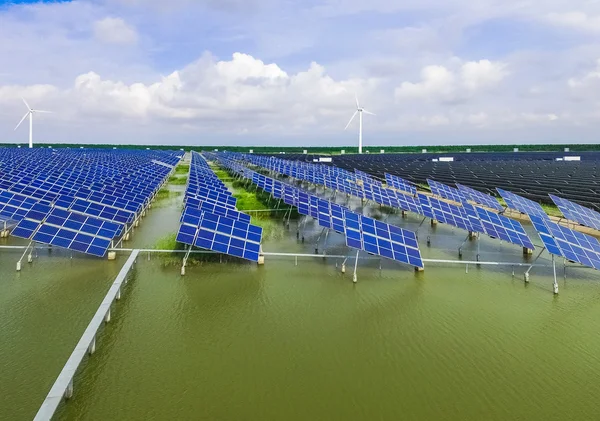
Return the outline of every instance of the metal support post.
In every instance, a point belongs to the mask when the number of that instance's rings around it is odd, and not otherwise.
[[[555,256],[553,254],[552,256],[553,273],[554,279],[553,288],[553,292],[555,295],[558,294],[559,290],[557,279],[556,270]]]
[[[357,273],[358,259],[360,250],[357,250],[355,261],[355,264],[353,278],[353,283],[357,283]]]
[[[529,281],[529,273],[533,267],[536,261],[540,258],[541,254],[545,251],[545,247],[543,248],[542,248],[538,255],[534,260],[530,266],[528,268],[524,274],[524,279],[525,283],[528,283]],[[553,260],[554,262],[554,255],[552,255]]]

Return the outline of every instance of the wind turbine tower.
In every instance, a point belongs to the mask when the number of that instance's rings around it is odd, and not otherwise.
[[[360,106],[358,99],[356,95],[356,106],[357,108],[344,130],[348,128],[358,113],[359,117],[359,142],[358,153],[362,155],[362,146],[363,142],[362,138],[363,126],[363,113],[370,115],[376,115]]]
[[[33,113],[51,113],[50,111],[38,110],[32,109],[26,101],[22,97],[22,99],[26,106],[28,111],[26,113],[17,125],[14,130],[16,131],[26,118],[29,117],[29,148],[33,148]]]

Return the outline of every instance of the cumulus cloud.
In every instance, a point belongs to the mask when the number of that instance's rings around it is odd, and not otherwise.
[[[106,18],[96,21],[93,27],[95,37],[102,42],[113,44],[135,44],[138,40],[138,34],[134,28],[128,24],[121,18],[106,17]]]
[[[430,65],[423,68],[421,72],[421,81],[416,83],[410,82],[403,82],[395,91],[396,99],[421,99],[448,102],[461,101],[478,92],[495,86],[507,76],[506,64],[487,60],[481,60],[476,62],[466,62],[454,71],[444,66],[438,65]]]
[[[230,60],[217,60],[207,53],[196,61],[152,83],[126,83],[103,78],[95,72],[89,72],[78,76],[71,87],[62,90],[52,86],[26,87],[0,87],[0,93],[12,98],[24,92],[38,92],[38,97],[51,94],[58,107],[70,107],[65,114],[77,114],[82,118],[104,118],[128,120],[134,123],[144,123],[162,121],[174,124],[197,124],[234,131],[244,127],[243,133],[259,130],[290,129],[305,129],[316,124],[342,123],[338,118],[346,115],[352,106],[354,93],[372,89],[376,86],[376,80],[362,79],[335,80],[327,74],[323,66],[313,63],[305,70],[289,74],[273,63],[268,64],[247,54],[235,53]]]

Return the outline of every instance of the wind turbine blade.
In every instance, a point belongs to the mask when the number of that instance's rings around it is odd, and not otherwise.
[[[23,102],[24,102],[28,109],[29,110],[31,110],[31,108],[24,98],[22,98]]]
[[[364,109],[363,108],[363,113],[370,115],[377,115],[373,113]]]
[[[23,117],[17,125],[14,130],[16,131],[18,128],[27,117],[29,116],[30,112],[28,111]]]
[[[357,115],[358,111],[355,111],[347,125],[344,129],[345,130],[349,127],[356,115]]]
[[[53,113],[52,111],[38,110],[31,110],[32,112],[39,113]]]
[[[355,97],[356,103],[357,108],[360,108],[359,101],[357,96],[355,93]]]

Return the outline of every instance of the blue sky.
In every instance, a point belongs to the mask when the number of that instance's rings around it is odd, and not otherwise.
[[[580,0],[480,0],[476,2],[468,0],[313,0],[301,2],[279,0],[82,0],[66,2],[0,1],[0,142],[26,142],[27,129],[12,130],[26,110],[19,97],[25,97],[33,107],[55,111],[36,118],[34,135],[36,142],[219,144],[351,145],[357,142],[357,125],[342,130],[353,112],[355,94],[376,116],[365,118],[365,145],[582,142],[596,143],[600,110],[596,94],[600,84],[600,3]]]

